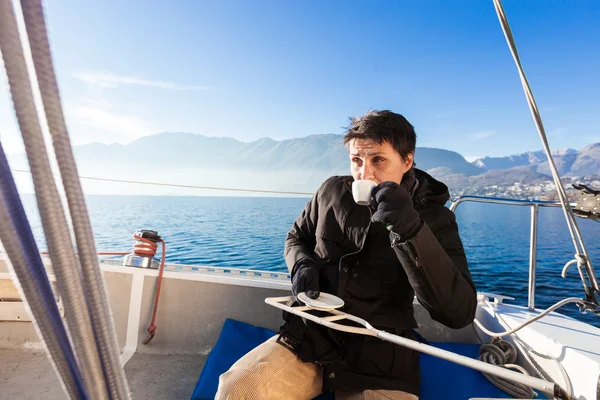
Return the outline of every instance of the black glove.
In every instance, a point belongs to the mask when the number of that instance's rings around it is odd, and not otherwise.
[[[371,221],[385,224],[389,230],[400,236],[405,241],[409,239],[417,233],[421,225],[421,221],[418,212],[414,209],[412,198],[405,188],[391,181],[387,181],[380,184],[374,188],[372,192],[373,198],[373,205],[376,211],[372,214]]]
[[[297,298],[298,294],[305,291],[307,296],[312,299],[316,299],[320,296],[319,281],[319,272],[315,263],[311,260],[300,260],[294,267],[292,274],[292,293]]]

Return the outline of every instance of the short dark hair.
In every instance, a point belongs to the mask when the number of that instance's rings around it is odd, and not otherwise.
[[[351,123],[343,137],[343,143],[347,146],[354,139],[372,140],[379,144],[387,141],[403,159],[407,158],[408,154],[415,152],[416,140],[416,134],[414,128],[404,116],[387,110],[381,111],[376,110],[368,112],[361,117],[357,117],[351,118]]]

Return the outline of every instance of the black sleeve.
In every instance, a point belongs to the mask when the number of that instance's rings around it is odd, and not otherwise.
[[[415,236],[405,242],[394,245],[394,249],[404,269],[420,303],[427,309],[433,319],[451,328],[461,328],[466,326],[474,320],[477,304],[477,297],[476,290],[469,271],[466,257],[454,215],[451,211],[443,206],[443,223],[435,223],[435,232],[430,228],[426,221]]]
[[[284,258],[289,271],[291,274],[296,263],[304,259],[314,259],[313,255],[316,244],[316,229],[318,217],[318,197],[319,191],[317,191],[306,205],[301,215],[297,218],[287,236],[284,245]]]

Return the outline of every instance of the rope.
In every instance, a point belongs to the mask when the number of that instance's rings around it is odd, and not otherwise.
[[[519,371],[526,375],[531,376],[523,367],[515,364],[518,352],[513,344],[498,338],[494,338],[491,342],[483,344],[480,349],[480,353],[478,359],[487,363]],[[531,387],[524,384],[512,381],[482,372],[483,375],[493,384],[508,394],[516,398],[534,398],[536,394]]]
[[[157,244],[150,240],[134,234],[133,238],[139,241],[135,243],[133,249],[134,254],[143,257],[149,257],[151,258],[155,256],[158,248]]]
[[[508,367],[513,366],[518,353],[512,344],[499,338],[495,338],[490,342],[484,343],[477,330],[475,324],[471,324],[473,331],[481,345],[478,358],[481,361],[495,365]],[[517,397],[531,398],[531,391],[535,394],[530,386],[507,380],[497,378],[494,376],[482,372],[486,378],[493,384],[510,395]],[[534,368],[538,376],[543,379],[550,381],[549,377],[542,374]],[[523,354],[531,364],[530,359],[524,351]],[[523,372],[528,375],[527,371]]]
[[[567,298],[553,305],[535,317],[530,319],[524,323],[511,330],[503,332],[492,332],[485,328],[479,320],[475,319],[472,326],[477,337],[480,343],[483,343],[480,349],[480,355],[478,359],[491,364],[518,370],[527,375],[531,375],[526,370],[514,363],[518,353],[516,347],[511,343],[503,340],[500,338],[513,334],[534,322],[542,318],[551,312],[569,303],[575,303],[585,305],[585,302],[578,298]],[[502,390],[511,395],[518,398],[531,398],[536,395],[529,386],[486,374],[482,372],[488,380]],[[531,359],[527,353],[526,349],[522,349],[522,353],[540,378],[551,381],[551,377],[542,371],[538,364]],[[534,351],[534,353],[547,359],[556,361],[568,387],[567,393],[572,393],[572,388],[570,378],[558,360],[550,356],[539,353]],[[493,339],[489,343],[484,343],[476,329],[475,325]],[[519,341],[519,338],[515,336],[514,340]],[[528,351],[533,351],[530,347]]]
[[[264,193],[277,194],[300,195],[313,195],[313,193],[309,192],[280,191],[276,190],[249,189],[233,188],[216,187],[208,186],[201,186],[195,185],[175,184],[156,182],[125,180],[108,178],[80,176],[78,177],[81,179],[112,182],[134,184],[148,185],[168,187],[188,188],[227,191],[245,192]],[[30,173],[30,171],[19,169],[10,169],[14,172]]]
[[[64,301],[65,315],[70,335],[86,388],[90,397],[96,399],[107,399],[108,396],[104,381],[104,374],[102,369],[93,331],[90,325],[90,316],[81,282],[81,276],[62,205],[51,170],[47,152],[34,100],[32,87],[14,10],[9,0],[0,0],[1,11],[0,34],[0,44],[18,124],[21,130],[34,185],[37,203],[53,266],[57,279],[58,289]],[[34,2],[23,2],[29,7]]]
[[[158,308],[161,287],[166,255],[166,245],[163,239],[159,239],[162,245],[161,263],[159,268],[159,272],[152,313],[151,321],[147,329],[149,336],[143,342],[144,345],[148,344],[154,337],[157,328],[155,324],[156,316]],[[152,241],[135,234],[132,237],[138,241],[134,246],[133,251],[135,255],[153,258],[155,255],[158,248],[158,245]]]
[[[64,117],[56,76],[54,69],[41,0],[22,1],[23,16],[30,44],[32,57],[49,130],[67,199],[80,262],[82,279],[77,285],[81,287],[81,281],[86,294],[86,302],[90,311],[91,321],[95,339],[94,345],[100,355],[102,380],[96,384],[106,386],[111,399],[129,399],[131,395],[123,369],[120,363],[120,352],[106,288],[96,252],[92,229]],[[51,176],[52,170],[46,165],[47,174]],[[57,236],[55,240],[65,240],[64,236]],[[89,327],[89,321],[84,322]]]
[[[111,251],[109,252],[98,252],[97,255],[104,256],[114,256],[127,255],[131,253],[127,252],[121,252]],[[49,252],[41,252],[42,255],[49,255]]]
[[[21,295],[25,300],[39,337],[46,348],[46,352],[61,385],[68,397],[74,399],[82,399],[87,397],[80,371],[64,325],[53,294],[46,270],[38,252],[37,246],[21,201],[4,152],[0,143],[0,222],[0,240],[7,254],[14,273],[14,281],[19,283],[18,287]],[[4,12],[0,4],[0,13]]]
[[[555,304],[544,311],[535,317],[532,318],[524,323],[509,331],[496,333],[488,330],[475,318],[474,323],[485,333],[489,336],[493,338],[503,337],[514,333],[532,323],[542,318],[551,312],[569,303],[576,303],[581,305],[586,306],[585,302],[578,298],[567,298]]]

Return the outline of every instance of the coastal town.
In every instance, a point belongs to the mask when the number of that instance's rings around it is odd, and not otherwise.
[[[514,182],[510,184],[497,184],[481,187],[467,187],[452,193],[453,197],[464,195],[468,195],[505,198],[520,199],[549,200],[557,200],[557,195],[553,181],[549,178],[548,180],[531,182]],[[596,190],[600,190],[600,175],[592,175],[590,176],[571,176],[561,177],[568,196],[572,201],[576,201],[579,197],[580,192],[574,189],[572,185],[577,184],[582,184]]]

